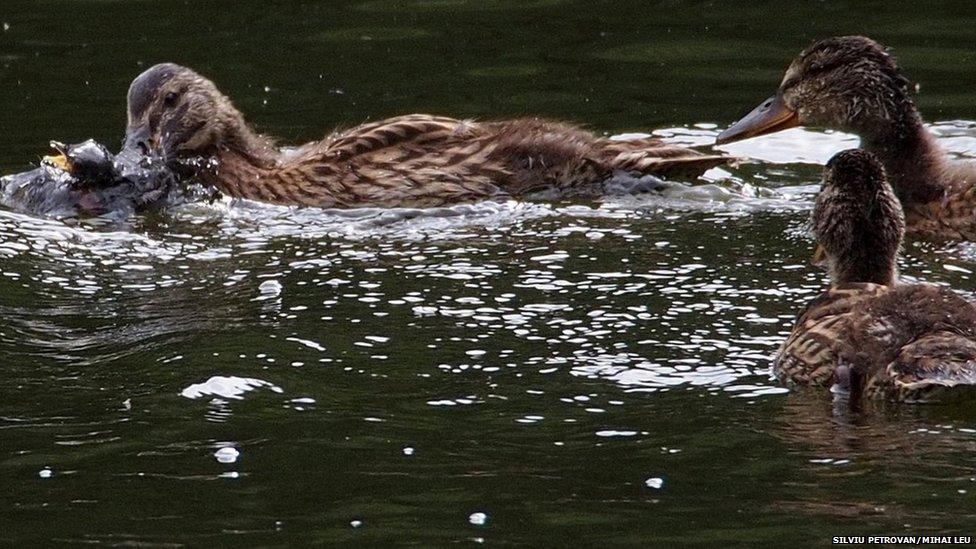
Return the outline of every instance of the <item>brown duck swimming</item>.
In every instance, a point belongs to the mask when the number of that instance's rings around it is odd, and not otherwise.
[[[926,128],[912,98],[914,88],[885,48],[869,38],[857,36],[846,36],[820,40],[801,53],[788,68],[776,94],[718,136],[717,143],[727,143],[800,125],[819,126],[857,134],[861,139],[861,146],[875,155],[883,164],[891,183],[904,208],[908,232],[936,240],[976,240],[976,163],[951,161]]]
[[[926,400],[944,396],[952,386],[957,394],[976,384],[976,307],[949,289],[923,284],[898,284],[895,262],[905,229],[901,207],[878,161],[867,151],[855,149],[837,154],[825,167],[823,186],[812,215],[813,232],[826,260],[831,280],[830,288],[806,306],[775,360],[774,371],[781,379],[799,384],[831,386],[850,393],[852,399],[880,397],[901,400]]]
[[[727,162],[727,157],[703,154],[650,139],[623,142],[611,141],[571,125],[531,118],[496,122],[477,122],[420,114],[398,117],[339,131],[285,154],[270,140],[254,132],[228,98],[209,80],[187,68],[172,64],[159,64],[139,75],[129,88],[127,144],[181,163],[194,177],[228,195],[279,204],[342,208],[366,206],[435,206],[503,197],[518,197],[537,191],[553,189],[567,195],[586,185],[602,182],[617,174],[693,177],[712,167]]]

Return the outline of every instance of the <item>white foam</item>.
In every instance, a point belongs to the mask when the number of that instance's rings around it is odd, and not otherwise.
[[[284,392],[281,388],[263,380],[252,378],[245,378],[233,376],[213,376],[204,382],[190,385],[181,391],[181,396],[191,399],[196,399],[207,396],[241,400],[246,393],[261,388],[266,388],[278,393]]]

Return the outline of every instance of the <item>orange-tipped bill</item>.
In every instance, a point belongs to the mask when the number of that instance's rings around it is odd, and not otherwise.
[[[825,266],[827,258],[825,250],[823,246],[818,244],[811,259],[811,264],[815,266]]]
[[[797,113],[786,106],[778,94],[762,103],[748,114],[721,133],[716,139],[716,144],[723,144],[771,133],[798,126],[800,122]]]

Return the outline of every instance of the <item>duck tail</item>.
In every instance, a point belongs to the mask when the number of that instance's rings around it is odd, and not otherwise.
[[[886,367],[887,378],[893,380],[894,389],[901,393],[901,397],[907,400],[944,400],[954,394],[976,395],[976,342],[968,335],[947,331],[927,335],[916,340],[903,348],[896,359]]]
[[[714,167],[731,163],[735,158],[721,155],[704,154],[684,147],[668,145],[654,138],[629,141],[606,141],[603,150],[605,160],[612,169],[642,175],[651,175],[668,178],[693,179]]]

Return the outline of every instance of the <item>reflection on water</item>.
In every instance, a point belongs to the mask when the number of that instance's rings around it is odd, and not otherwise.
[[[767,542],[828,539],[835,534],[967,533],[976,481],[976,414],[970,407],[880,407],[854,413],[817,391],[787,391],[770,377],[770,360],[800,307],[824,287],[825,275],[810,266],[806,218],[819,184],[820,163],[857,140],[842,133],[800,129],[722,147],[739,165],[712,170],[693,185],[617,179],[600,199],[486,203],[429,210],[306,210],[232,201],[194,205],[120,225],[93,220],[60,222],[0,211],[0,344],[6,373],[0,382],[0,474],[11,480],[0,510],[0,538],[8,543],[203,544],[413,543],[435,546],[474,541],[528,545]],[[22,168],[49,138],[117,140],[124,123],[121,102],[126,83],[144,64],[170,58],[211,73],[263,130],[297,141],[319,137],[331,126],[415,110],[487,118],[529,113],[576,119],[609,134],[650,132],[677,143],[707,146],[721,128],[771,92],[790,57],[816,35],[837,33],[836,16],[851,20],[851,6],[800,2],[784,8],[716,4],[426,1],[319,3],[269,10],[264,2],[173,4],[99,3],[99,16],[83,11],[91,3],[39,4],[12,0],[0,38],[0,163]],[[920,105],[931,118],[966,118],[971,100],[945,81],[965,82],[976,63],[953,5],[943,5],[938,25],[915,21],[913,8],[863,31],[891,40],[923,85]],[[976,258],[973,247],[909,242],[900,268],[907,278],[949,285],[970,294]],[[976,157],[976,122],[954,120],[931,125],[942,144],[958,157]],[[803,17],[812,36],[774,35],[758,21]],[[47,37],[39,22],[73,20],[60,37]],[[171,17],[186,21],[179,37],[172,35]]]

